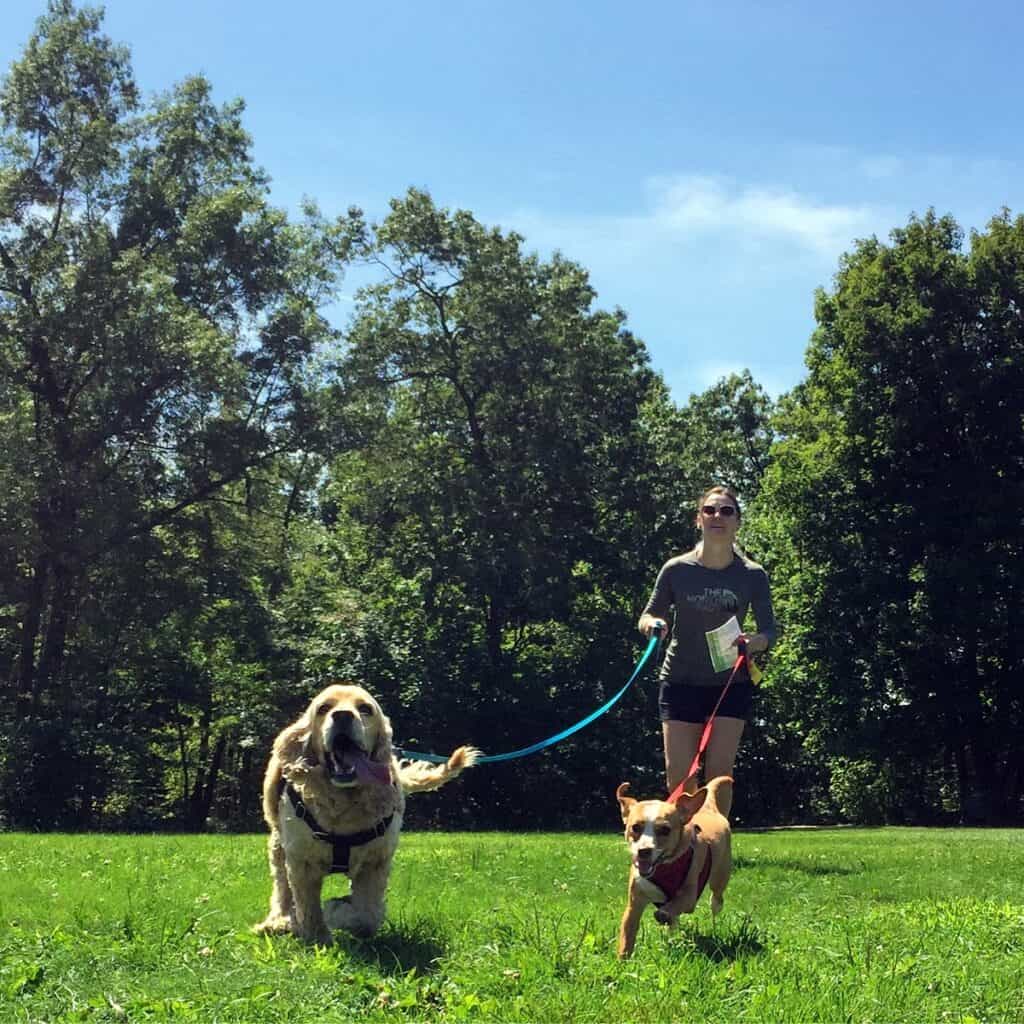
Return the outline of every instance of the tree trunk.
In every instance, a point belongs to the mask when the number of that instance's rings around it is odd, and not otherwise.
[[[28,712],[31,696],[33,692],[36,669],[36,643],[38,638],[49,570],[49,560],[45,554],[40,554],[35,562],[28,590],[28,597],[21,623],[21,638],[18,662],[14,675],[16,692],[15,721],[19,720]]]
[[[504,611],[501,600],[494,595],[490,595],[487,601],[486,614],[486,639],[489,663],[496,679],[501,677],[501,670],[503,661],[502,642],[504,619]]]
[[[210,763],[205,773],[205,781],[201,789],[197,791],[196,797],[190,810],[191,826],[195,831],[204,831],[210,814],[216,790],[216,786],[227,746],[227,737],[223,734],[218,737]]]
[[[52,682],[58,678],[63,665],[74,590],[71,570],[63,561],[55,560],[52,565],[53,586],[50,597],[48,618],[42,650],[35,675],[32,693],[32,708],[38,708],[41,697],[47,692]]]

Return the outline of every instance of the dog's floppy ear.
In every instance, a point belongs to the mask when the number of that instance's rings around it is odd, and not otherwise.
[[[308,760],[312,752],[312,744],[313,730],[312,725],[314,712],[311,705],[299,719],[280,733],[274,743],[274,749],[275,753],[282,764],[293,764],[302,760]]]
[[[384,763],[390,763],[393,755],[392,741],[393,733],[389,718],[379,711],[379,733],[370,755],[371,760]]]
[[[685,821],[687,821],[697,813],[704,804],[707,793],[707,787],[702,787],[697,792],[692,794],[683,792],[675,801],[675,805]]]
[[[618,787],[616,791],[616,797],[619,803],[623,822],[627,822],[630,811],[637,801],[633,798],[626,795],[630,787],[629,782],[623,782]]]

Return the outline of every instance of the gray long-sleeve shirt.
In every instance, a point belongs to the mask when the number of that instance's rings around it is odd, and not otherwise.
[[[709,569],[699,563],[695,553],[691,551],[671,559],[662,567],[644,612],[669,621],[669,611],[674,607],[675,613],[670,642],[658,677],[665,682],[681,682],[702,686],[725,685],[731,669],[715,673],[704,633],[723,625],[734,614],[742,627],[749,608],[753,608],[758,631],[764,634],[772,645],[777,634],[767,574],[761,566],[737,554],[725,569]]]

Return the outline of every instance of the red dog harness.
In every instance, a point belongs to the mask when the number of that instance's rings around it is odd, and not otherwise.
[[[665,902],[655,902],[655,906],[662,907],[673,898],[682,886],[692,864],[695,846],[691,844],[686,853],[674,861],[659,864],[648,879],[660,888],[665,894]],[[711,850],[709,846],[706,859],[698,880],[697,899],[702,894],[709,877],[712,859]]]

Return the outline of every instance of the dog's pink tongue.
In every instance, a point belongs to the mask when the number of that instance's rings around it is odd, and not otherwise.
[[[390,784],[391,780],[390,766],[386,763],[373,761],[363,754],[358,754],[353,761],[353,765],[360,780],[365,783],[376,783],[384,785]]]

